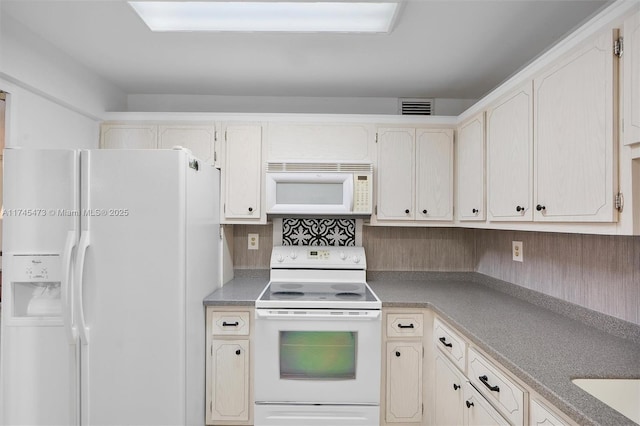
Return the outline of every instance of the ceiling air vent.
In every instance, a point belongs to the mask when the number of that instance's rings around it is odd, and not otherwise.
[[[399,100],[399,107],[401,115],[433,115],[433,99],[415,99],[417,98],[410,99],[407,98]]]

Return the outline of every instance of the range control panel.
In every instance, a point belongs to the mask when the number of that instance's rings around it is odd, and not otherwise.
[[[320,269],[366,269],[366,259],[363,247],[338,247],[332,246],[320,247],[298,246],[277,246],[273,248],[271,258],[271,268],[297,268]]]

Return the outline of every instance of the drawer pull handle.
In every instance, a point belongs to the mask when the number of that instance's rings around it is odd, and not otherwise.
[[[400,357],[401,353],[398,351],[395,352],[396,357]]]
[[[452,343],[447,343],[445,337],[440,337],[439,340],[445,347],[449,347],[451,348],[453,346]]]
[[[456,390],[460,389],[461,386],[454,383],[453,385],[453,389]]]
[[[235,352],[236,355],[240,355],[241,354],[241,350],[239,349],[238,348]]]
[[[474,403],[467,400],[466,403],[467,408],[469,408],[475,405],[474,404]]]
[[[225,322],[227,321],[223,321],[222,326],[225,327],[236,327],[240,324],[239,323],[238,321],[231,323]]]
[[[498,385],[493,386],[488,383],[488,377],[485,375],[481,376],[479,376],[479,380],[490,390],[495,392],[499,392],[500,390]]]
[[[408,325],[398,324],[398,328],[403,329],[407,328],[409,329],[413,329],[415,324],[411,323]]]

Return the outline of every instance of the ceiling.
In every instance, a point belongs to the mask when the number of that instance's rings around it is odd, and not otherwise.
[[[608,2],[591,0],[470,0],[406,0],[391,34],[223,33],[152,33],[124,0],[1,0],[0,4],[2,15],[14,20],[129,94],[196,94],[240,96],[399,97],[426,97],[472,99],[479,98],[517,71],[603,7]]]

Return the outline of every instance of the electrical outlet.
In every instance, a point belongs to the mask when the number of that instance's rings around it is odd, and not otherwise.
[[[523,243],[520,241],[512,241],[512,257],[513,261],[522,262],[523,262]]]
[[[248,250],[258,250],[259,246],[259,234],[250,234],[252,233],[248,234]]]

